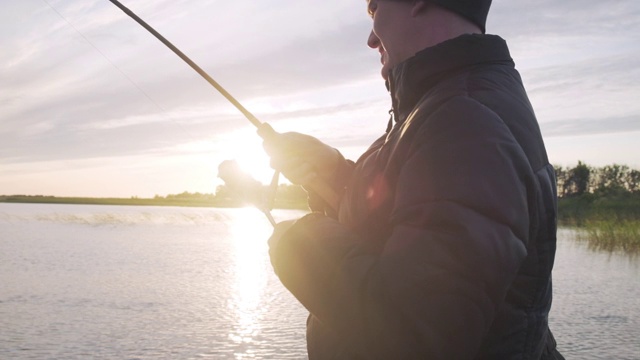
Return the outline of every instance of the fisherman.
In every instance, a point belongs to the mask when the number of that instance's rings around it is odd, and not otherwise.
[[[344,159],[340,152],[312,137],[294,132],[264,137],[266,125],[261,130],[272,165],[293,182],[304,185],[318,178],[340,195],[339,207],[330,210],[310,188],[313,212],[297,220],[278,224],[269,240],[271,262],[283,285],[311,312],[307,324],[307,344],[309,359],[562,359],[547,322],[552,298],[551,276],[556,248],[556,189],[554,171],[549,162],[534,112],[504,40],[498,36],[485,34],[485,23],[492,0],[368,0],[368,11],[374,21],[367,45],[381,53],[382,75],[391,94],[393,118],[386,131],[355,163]]]

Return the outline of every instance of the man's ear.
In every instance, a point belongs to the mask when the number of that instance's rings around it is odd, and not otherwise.
[[[413,4],[413,6],[411,10],[411,14],[412,16],[416,16],[425,11],[431,5],[426,2],[428,1],[422,0],[415,0]]]

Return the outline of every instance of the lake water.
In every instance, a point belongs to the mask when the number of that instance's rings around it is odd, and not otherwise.
[[[274,275],[269,263],[266,242],[272,228],[265,217],[255,209],[229,209],[11,204],[0,204],[0,359],[306,359],[304,332],[306,312],[282,286]],[[640,359],[640,260],[623,256],[592,252],[573,240],[574,232],[561,230],[554,277],[555,292],[551,320],[552,328],[566,359]],[[274,211],[277,221],[297,217],[302,211]]]

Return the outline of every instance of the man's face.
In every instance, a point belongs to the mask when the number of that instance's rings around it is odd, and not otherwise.
[[[409,25],[412,19],[411,13],[412,7],[412,2],[382,0],[368,0],[367,9],[373,20],[372,30],[367,42],[368,46],[379,51],[381,55],[381,61],[382,65],[381,74],[385,80],[388,79],[389,70],[412,55],[414,55],[406,52],[408,36],[410,36]]]

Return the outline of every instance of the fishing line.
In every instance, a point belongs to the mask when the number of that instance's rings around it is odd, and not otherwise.
[[[69,26],[84,39],[84,41],[88,44],[110,64],[114,68],[131,84],[151,102],[155,106],[164,114],[166,115],[168,120],[176,124],[182,130],[185,135],[193,141],[195,142],[199,141],[190,134],[182,124],[175,120],[168,111],[157,102],[146,92],[130,77],[96,46],[76,27],[59,11],[50,3],[46,0],[41,0],[47,5]],[[151,179],[147,174],[146,178]],[[209,183],[209,181],[205,181],[204,183]]]
[[[181,51],[143,20],[117,0],[108,0],[119,8],[158,39],[190,66],[231,103],[258,129],[258,135],[266,140],[268,138],[274,139],[279,134],[267,124],[260,121],[202,69]],[[325,182],[320,177],[314,176],[311,180],[304,185],[319,194],[332,208],[337,209],[339,202],[339,197],[335,191]],[[164,111],[164,109],[160,106],[121,70],[111,61],[76,28],[49,3],[45,0],[42,0],[61,17],[93,47],[133,84],[151,100],[159,108]]]
[[[152,103],[159,109],[163,112],[168,115],[168,112],[147,93],[136,83],[119,67],[110,59],[97,47],[65,17],[52,5],[46,0],[41,0],[45,3],[62,19],[83,38],[86,43],[87,43],[96,51],[110,64],[126,79],[148,99]]]
[[[117,0],[108,0],[119,8],[126,14],[143,27],[164,44],[200,75],[244,115],[246,119],[252,123],[258,130],[258,135],[265,140],[277,141],[277,136],[281,136],[268,124],[260,121],[219,84],[201,68],[180,50],[152,27],[132,11],[126,7]],[[331,208],[338,209],[340,199],[337,193],[323,180],[314,173],[312,173],[312,178],[303,185],[321,196]],[[276,175],[273,179],[277,179]]]

